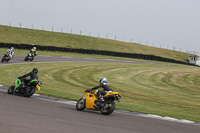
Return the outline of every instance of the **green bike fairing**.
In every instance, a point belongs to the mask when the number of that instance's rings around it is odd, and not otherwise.
[[[17,78],[15,81],[15,89],[12,91],[15,92],[17,88],[21,85],[21,80]],[[34,82],[38,80],[32,80],[28,83],[33,83]]]
[[[32,83],[38,80],[31,80],[30,83]]]
[[[14,93],[15,91],[21,84],[21,80],[17,78],[15,81],[15,89],[13,91]]]

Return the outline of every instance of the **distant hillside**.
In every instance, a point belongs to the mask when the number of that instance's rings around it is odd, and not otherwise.
[[[55,46],[59,47],[76,48],[88,49],[97,50],[104,50],[118,52],[132,53],[136,53],[154,55],[158,56],[177,60],[187,62],[189,54],[181,52],[170,50],[152,47],[134,43],[130,43],[112,40],[86,36],[82,35],[77,35],[66,33],[51,32],[49,31],[35,30],[23,28],[19,28],[0,25],[0,42],[6,43],[27,44],[36,44],[44,46]]]

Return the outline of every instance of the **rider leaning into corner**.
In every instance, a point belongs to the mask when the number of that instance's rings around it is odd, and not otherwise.
[[[37,55],[36,52],[36,47],[34,47],[30,50],[30,54],[31,53],[36,56]]]
[[[32,71],[20,77],[17,78],[19,79],[23,79],[25,83],[28,83],[32,80],[38,80],[38,74],[37,76],[38,70],[37,68],[34,68]],[[30,79],[24,77],[27,77],[30,76]]]
[[[11,59],[14,57],[14,47],[11,47],[11,49],[9,49],[6,51],[6,55],[7,53],[8,55]]]
[[[14,47],[11,47],[11,49],[8,49],[5,54],[4,57],[7,57],[9,60],[13,58],[14,56]],[[3,59],[0,61],[3,62]]]
[[[107,79],[104,77],[100,79],[100,84],[99,85],[89,89],[87,90],[89,91],[97,89],[101,87],[103,88],[103,90],[99,90],[95,91],[97,92],[97,97],[99,101],[104,101],[102,94],[103,95],[104,95],[108,93],[113,91],[109,85],[107,83]]]

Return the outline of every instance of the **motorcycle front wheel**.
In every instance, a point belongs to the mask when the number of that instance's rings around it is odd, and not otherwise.
[[[112,113],[114,111],[115,107],[115,102],[113,101],[106,101],[100,109],[101,113],[104,115],[108,115]]]
[[[83,111],[86,107],[86,100],[82,98],[78,100],[76,104],[76,109],[80,111]]]
[[[26,56],[24,60],[25,61],[29,60],[28,59],[28,56]]]
[[[23,96],[26,97],[31,97],[35,92],[35,88],[31,87],[30,90],[27,90],[22,93]]]
[[[2,62],[6,61],[5,60],[5,56],[4,56],[1,61]]]

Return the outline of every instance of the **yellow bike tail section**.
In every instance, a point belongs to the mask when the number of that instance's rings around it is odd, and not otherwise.
[[[107,93],[107,94],[102,97],[105,97],[111,95],[119,95],[119,96],[121,95],[117,92],[111,92]]]

